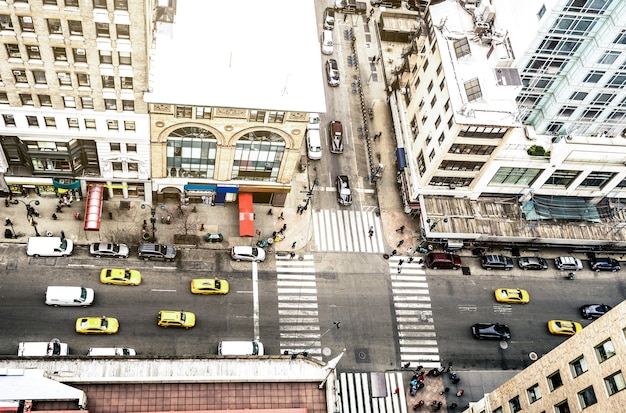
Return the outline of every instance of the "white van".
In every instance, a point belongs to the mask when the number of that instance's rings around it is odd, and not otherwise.
[[[59,342],[59,341],[55,339],[50,342],[20,342],[18,345],[18,356],[26,357],[31,356],[67,356],[69,353],[69,348],[68,344]]]
[[[46,293],[45,304],[53,306],[81,306],[86,307],[93,304],[95,294],[93,289],[89,288],[70,286],[48,286]]]
[[[313,160],[317,160],[321,159],[322,155],[321,142],[320,133],[319,129],[309,129],[306,134],[307,148],[307,155],[309,159]]]
[[[218,345],[218,355],[223,356],[239,356],[264,355],[264,347],[262,343],[258,341],[221,341]]]
[[[321,41],[321,50],[323,54],[327,55],[331,55],[333,52],[334,47],[333,42],[333,32],[330,30],[325,30],[322,32]]]
[[[42,256],[51,257],[70,256],[73,250],[73,242],[67,238],[53,237],[30,237],[28,240],[27,251],[27,255],[37,257]]]
[[[131,348],[90,348],[87,354],[89,356],[132,356],[136,355],[136,351]]]

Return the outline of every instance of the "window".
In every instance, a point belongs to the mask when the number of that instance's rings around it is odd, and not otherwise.
[[[620,34],[619,34],[614,38],[613,43],[618,44],[622,44],[626,45],[626,30],[622,30]]]
[[[441,91],[443,91],[445,87],[445,79],[441,81],[439,85],[440,92]]]
[[[90,86],[90,79],[88,74],[82,73],[77,73],[76,76],[77,76],[78,84],[79,86],[88,87]]]
[[[120,78],[121,82],[121,88],[124,89],[132,89],[133,87],[133,78],[131,77],[122,77]]]
[[[427,60],[426,60],[423,65],[422,67],[424,72],[425,72],[429,65],[429,61]]]
[[[113,152],[119,152],[121,151],[121,147],[120,143],[110,143],[110,151]]]
[[[81,21],[71,20],[67,21],[70,34],[70,36],[83,36],[83,32],[82,25]]]
[[[21,53],[17,44],[6,44],[6,48],[9,58],[20,58],[21,60]]]
[[[136,153],[137,151],[137,146],[138,145],[129,143],[127,144],[126,145],[126,152],[131,153]]]
[[[494,408],[493,413],[503,413],[503,411],[502,407],[499,407],[495,409]]]
[[[438,144],[440,145],[444,142],[445,138],[445,134],[442,132],[439,137],[438,140]]]
[[[576,107],[574,106],[565,106],[563,107],[562,107],[558,114],[559,117],[569,117],[573,114],[576,109]]]
[[[124,130],[127,131],[134,131],[136,130],[135,126],[135,122],[133,121],[124,121]]]
[[[465,90],[469,101],[473,101],[478,99],[483,96],[482,95],[478,78],[475,78],[471,80],[464,83]]]
[[[79,127],[78,118],[67,118],[68,126],[71,129],[79,129]]]
[[[46,78],[45,73],[44,71],[35,70],[32,72],[34,80],[36,84],[46,84],[47,82]]]
[[[431,82],[430,80],[430,82],[427,88],[427,92],[430,93],[434,85],[432,80]]]
[[[93,109],[93,99],[90,97],[81,97],[81,105],[83,109]]]
[[[573,361],[569,363],[570,368],[572,375],[573,379],[579,376],[588,370],[586,362],[584,356],[580,356],[580,357]]]
[[[545,13],[546,12],[546,8],[545,5],[542,5],[542,6],[537,14],[538,19],[541,19]]]
[[[522,410],[520,403],[519,396],[515,396],[515,397],[509,400],[509,407],[512,413],[514,413],[518,412]]]
[[[60,35],[62,34],[62,30],[61,23],[59,19],[47,19],[48,30],[50,35],[58,34]]]
[[[128,9],[128,0],[114,0],[114,6],[115,10],[122,10],[127,11]]]
[[[64,96],[63,99],[65,108],[74,108],[76,107],[76,103],[74,97],[68,96]]]
[[[53,117],[44,117],[44,122],[46,127],[56,128],[56,119]]]
[[[44,0],[43,3],[44,5],[48,5],[57,6],[57,0]]]
[[[12,72],[16,83],[28,83],[28,81],[25,70],[13,70]]]
[[[563,385],[559,370],[557,371],[551,375],[547,377],[549,388],[552,392],[553,391]]]
[[[589,120],[593,120],[597,118],[600,115],[601,111],[602,110],[596,109],[588,109],[582,112],[582,119]]]
[[[40,94],[42,95],[38,95],[39,101],[41,106],[50,107],[52,106],[51,98],[50,95]]]
[[[108,23],[102,23],[96,22],[95,24],[97,37],[102,38],[110,38],[109,25]]]
[[[57,75],[59,82],[60,85],[62,86],[67,85],[71,86],[71,78],[69,73],[65,72],[58,72]]]
[[[285,112],[280,112],[270,111],[269,113],[268,122],[271,123],[282,123],[284,120]]]
[[[583,409],[597,403],[597,401],[594,390],[593,391],[593,386],[590,386],[578,393],[578,397],[580,404]]]
[[[107,0],[94,0],[93,2],[94,8],[99,9],[107,9]]]
[[[259,122],[264,122],[266,112],[264,111],[250,110],[249,119],[249,121],[254,122],[254,121]]]
[[[565,400],[561,402],[556,404],[554,407],[555,409],[555,413],[571,413],[567,400]]]
[[[442,63],[440,63],[437,68],[436,71],[437,75],[439,75],[441,73],[442,69]]]
[[[122,105],[123,111],[134,111],[134,101],[132,100],[122,100]]]
[[[119,172],[123,171],[122,163],[120,162],[112,162],[112,167],[113,171]]]
[[[129,31],[130,26],[128,25],[122,25],[118,24],[116,25],[117,37],[119,39],[129,39],[130,37],[130,29]]]
[[[110,130],[119,130],[118,121],[116,120],[107,120],[107,129]],[[117,149],[119,152],[119,144],[115,144],[118,145],[118,149]]]
[[[101,76],[102,80],[102,87],[105,88],[115,88],[115,80],[114,76],[104,75]]]
[[[437,99],[436,95],[434,96],[433,97],[430,104],[432,109],[433,107],[434,109],[434,107],[437,101]]]
[[[64,47],[52,47],[55,61],[59,62],[60,61],[67,61],[67,57],[66,50]]]
[[[75,48],[77,49],[72,49],[74,61],[76,63],[87,63],[86,50],[82,48]]]
[[[8,96],[6,92],[0,92],[0,103],[4,104],[8,104],[9,102]]]
[[[105,99],[105,106],[106,110],[117,110],[117,104],[116,99]]]
[[[37,60],[41,60],[40,49],[39,51],[39,46],[33,45],[27,45],[26,48],[29,60],[30,59]]]
[[[626,85],[626,73],[617,73],[611,77],[606,84],[606,87],[611,88],[624,88]]]
[[[584,83],[598,83],[602,77],[605,73],[604,71],[590,71],[585,77],[583,80]]]
[[[34,32],[34,27],[32,19],[32,17],[28,16],[20,16],[18,17],[20,24],[20,26],[23,32]]]
[[[527,389],[527,394],[530,405],[531,404],[540,399],[541,399],[541,391],[539,386],[537,383],[531,387]]]
[[[580,171],[556,170],[548,180],[544,186],[566,187],[570,185],[578,175]]]
[[[611,2],[606,0],[569,0],[563,11],[582,13],[598,14],[598,13],[607,9]]]
[[[611,340],[609,339],[599,345],[595,347],[596,354],[598,362],[602,363],[615,355],[615,351]]]
[[[65,7],[71,7],[78,8],[79,6],[78,0],[64,0],[65,4]]]
[[[13,31],[13,27],[12,22],[10,15],[6,15],[2,14],[0,16],[0,30],[2,30]]]
[[[586,92],[574,92],[570,97],[569,99],[572,100],[581,101],[585,99],[587,97],[588,93]]]
[[[580,187],[586,187],[597,188],[601,189],[609,183],[617,173],[613,172],[602,172],[598,171],[596,172],[592,172],[581,182]]]
[[[454,123],[453,116],[451,115],[447,123],[448,130],[449,129],[451,129]]]
[[[109,50],[99,50],[100,62],[102,64],[112,64],[112,52]]]
[[[27,115],[26,117],[28,125],[28,126],[33,127],[39,127],[39,123],[38,120],[36,116],[29,116]]]
[[[15,120],[13,115],[7,114],[3,115],[2,115],[5,126],[16,126]]]
[[[21,94],[19,95],[22,105],[24,105],[33,106],[34,104],[33,98],[31,94]]]
[[[176,106],[176,117],[183,118],[191,118],[192,116],[192,107],[188,106]]]
[[[621,53],[620,51],[606,51],[601,57],[598,61],[598,64],[601,64],[610,65],[616,62],[619,57]]]
[[[96,129],[96,123],[95,119],[84,119],[85,127],[87,129]]]
[[[466,37],[464,37],[461,39],[455,40],[453,44],[455,52],[457,59],[458,59],[462,57],[471,53],[471,52],[468,41]]]
[[[604,382],[607,389],[608,394],[611,395],[615,394],[620,391],[626,388],[626,383],[623,375],[621,371],[615,373],[605,378],[604,377]]]
[[[196,107],[196,119],[210,119],[211,117],[211,108],[207,107]]]
[[[131,53],[129,52],[123,52],[119,51],[118,54],[119,64],[122,65],[130,65],[132,64]]]

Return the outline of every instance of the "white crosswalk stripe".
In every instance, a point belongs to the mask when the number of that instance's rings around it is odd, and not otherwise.
[[[314,263],[313,256],[309,255],[292,259],[288,256],[280,256],[276,255],[278,307],[280,330],[280,351],[282,355],[286,351],[290,354],[307,352],[309,356],[322,360],[321,348],[319,320]]]
[[[408,409],[406,395],[404,391],[400,391],[396,392],[395,389],[404,389],[402,374],[401,372],[390,372],[384,373],[375,372],[371,373],[340,373],[338,378],[340,403],[340,413],[407,413]]]
[[[382,253],[384,249],[384,242],[380,217],[373,211],[333,210],[317,210],[312,211],[314,244],[317,251],[365,252],[372,253]],[[373,227],[374,231],[372,238],[368,234],[370,227]]]
[[[438,346],[434,327],[430,296],[423,266],[416,261],[408,262],[408,256],[394,256],[389,258],[389,267],[396,322],[398,329],[399,343],[402,365],[408,363],[414,368],[421,365],[427,368],[438,367],[440,363]],[[402,265],[399,260],[403,260]]]

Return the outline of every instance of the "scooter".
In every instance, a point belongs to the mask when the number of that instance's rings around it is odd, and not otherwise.
[[[574,280],[575,278],[575,274],[574,272],[570,272],[565,278],[565,279],[570,280]]]

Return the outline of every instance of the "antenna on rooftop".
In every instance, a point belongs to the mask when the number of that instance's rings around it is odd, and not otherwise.
[[[290,75],[288,73],[286,76],[285,83],[283,88],[282,93],[283,96],[288,94],[288,83]]]

